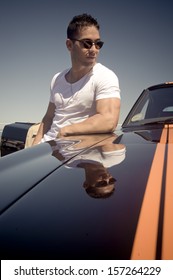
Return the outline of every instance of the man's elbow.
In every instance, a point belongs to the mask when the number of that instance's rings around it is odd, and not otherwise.
[[[112,132],[110,133],[114,132],[117,126],[117,123],[113,122],[115,123],[111,122],[113,123],[109,123],[108,128],[108,132]]]
[[[116,128],[118,124],[118,118],[116,118],[111,115],[110,115],[108,116],[107,116],[106,120],[107,126],[106,124],[106,129],[107,131],[105,132],[114,132],[114,131]]]

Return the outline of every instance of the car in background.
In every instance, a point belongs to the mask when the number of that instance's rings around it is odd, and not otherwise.
[[[141,259],[145,260],[156,259],[173,259],[173,220],[172,216],[173,210],[173,174],[172,170],[173,162],[173,83],[165,83],[150,87],[144,90],[130,111],[120,129],[111,134],[83,135],[64,137],[49,142],[26,148],[11,154],[7,154],[0,159],[0,237],[1,259],[94,259],[113,260]]]
[[[1,137],[1,146],[0,144],[1,152],[1,156],[4,156],[15,152],[23,149],[29,146],[33,140],[35,136],[39,126],[39,124],[32,123],[28,122],[16,122],[14,123],[8,124],[4,125],[4,126]]]

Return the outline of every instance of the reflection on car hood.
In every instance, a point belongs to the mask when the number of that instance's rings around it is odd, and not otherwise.
[[[5,157],[0,160],[0,170],[3,180],[1,187],[2,196],[0,226],[1,226],[0,241],[2,256],[6,258],[83,259],[150,259],[171,258],[169,247],[173,246],[172,241],[166,238],[167,232],[171,228],[170,211],[171,204],[165,202],[169,194],[169,182],[173,182],[172,173],[170,168],[173,164],[169,156],[172,151],[167,149],[169,143],[172,150],[173,137],[172,126],[167,126],[159,129],[140,130],[110,135],[79,136],[61,139],[21,151]]]
[[[1,177],[0,190],[1,194],[0,201],[0,213],[3,211],[22,196],[35,187],[35,185],[43,180],[62,165],[67,162],[75,156],[91,146],[110,137],[110,135],[105,134],[101,135],[92,135],[92,137],[85,136],[83,137],[76,136],[63,138],[59,139],[56,141],[52,141],[29,148],[7,156],[0,159],[0,179]]]

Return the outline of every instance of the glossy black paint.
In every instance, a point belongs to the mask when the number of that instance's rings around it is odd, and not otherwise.
[[[156,145],[151,138],[152,132],[147,130],[140,133],[130,132],[123,134],[113,140],[116,145],[125,145],[126,151],[123,160],[119,163],[109,168],[110,174],[116,179],[114,192],[109,198],[92,198],[86,192],[83,186],[85,179],[85,173],[82,167],[67,168],[62,162],[52,155],[51,145],[47,144],[40,145],[5,157],[0,162],[6,168],[11,161],[11,173],[8,170],[10,179],[5,174],[1,192],[4,196],[1,200],[1,206],[6,203],[6,207],[3,205],[0,221],[1,232],[0,237],[1,254],[2,258],[56,259],[129,259],[130,255],[142,200]],[[85,150],[76,149],[76,155],[82,153],[87,154]],[[11,206],[10,202],[4,199],[10,192]],[[110,135],[107,140],[103,141],[102,148],[109,141]],[[88,151],[89,154],[95,147],[91,147]],[[82,154],[78,158],[82,162]],[[18,159],[22,162],[17,166]],[[143,136],[150,135],[149,139]],[[12,168],[16,163],[16,169]],[[98,151],[100,154],[100,144]],[[28,161],[24,160],[28,156]],[[0,177],[4,172],[2,170]],[[93,154],[92,161],[94,161]]]

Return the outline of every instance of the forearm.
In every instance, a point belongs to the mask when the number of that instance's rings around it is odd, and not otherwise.
[[[44,117],[43,118],[38,131],[36,136],[33,142],[33,145],[38,144],[40,142],[46,132],[47,133],[50,129],[53,121],[55,110],[55,104],[50,102],[49,103],[48,108],[46,113]]]
[[[37,133],[32,144],[33,145],[34,145],[38,144],[41,140],[43,136],[43,122],[41,122]]]
[[[35,145],[39,143],[43,137],[46,132],[49,131],[49,130],[51,126],[51,121],[47,122],[49,121],[44,121],[44,118],[40,124],[40,127],[39,128],[36,136],[33,142],[33,145]]]
[[[103,115],[98,113],[89,118],[84,121],[66,126],[60,129],[59,136],[77,135],[82,134],[104,133],[109,133],[114,131],[117,125],[118,121],[118,116],[117,114],[117,118],[113,118],[111,114],[109,114]]]

